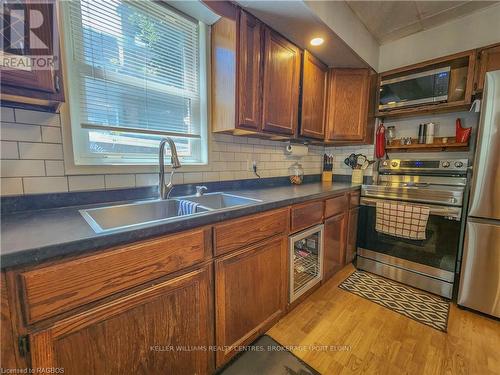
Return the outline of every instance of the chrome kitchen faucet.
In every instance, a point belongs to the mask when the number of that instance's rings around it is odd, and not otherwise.
[[[174,187],[173,184],[173,177],[175,170],[181,167],[176,148],[174,141],[170,137],[166,137],[161,140],[159,147],[159,198],[163,200],[168,199],[171,192]],[[167,185],[165,185],[165,169],[164,162],[165,146],[168,142],[171,152],[171,160],[172,170],[170,175],[170,179]]]

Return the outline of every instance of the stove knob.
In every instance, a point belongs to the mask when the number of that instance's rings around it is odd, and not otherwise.
[[[459,161],[456,161],[458,162],[454,162],[456,163],[454,164],[456,168],[460,168],[463,167],[463,162]]]
[[[394,161],[391,163],[391,166],[395,168],[398,167],[398,162]]]
[[[445,168],[451,167],[450,166],[450,162],[446,161],[443,161],[442,163],[442,167]]]
[[[388,166],[388,161],[386,160],[384,161],[383,161],[382,165],[384,166]]]

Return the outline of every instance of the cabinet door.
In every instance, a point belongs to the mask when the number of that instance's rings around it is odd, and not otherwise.
[[[500,45],[497,46],[493,47],[482,50],[479,55],[479,62],[476,74],[476,84],[475,91],[478,92],[482,91],[484,88],[485,76],[487,72],[491,71],[500,70]]]
[[[325,280],[332,276],[344,266],[346,253],[346,244],[347,212],[332,217],[326,220],[324,226],[324,262],[323,266],[324,274],[323,280]]]
[[[262,92],[261,85],[262,79],[261,75],[262,59],[262,24],[255,18],[244,11],[240,11],[239,24],[238,69],[238,75],[237,79],[238,85],[238,120],[237,127],[246,129],[261,130],[261,98]]]
[[[16,342],[14,338],[15,336],[12,327],[12,321],[10,311],[10,306],[7,293],[7,288],[5,275],[2,271],[0,275],[0,329],[1,345],[0,349],[1,367],[2,369],[6,369],[10,368],[13,369],[18,367],[16,359],[14,346]]]
[[[287,256],[286,248],[287,242],[286,237],[275,237],[256,245],[220,258],[215,262],[216,286],[215,290],[216,312],[216,346],[236,346],[245,345],[251,342],[260,334],[266,331],[275,320],[283,314],[286,304]],[[216,354],[217,368],[237,353],[228,348],[223,351],[219,349]]]
[[[269,132],[283,134],[293,135],[297,132],[298,118],[298,104],[300,72],[300,49],[280,35],[266,27],[265,32],[265,46],[263,101],[263,130]]]
[[[360,142],[364,141],[365,137],[368,119],[368,107],[370,84],[369,69],[332,69],[329,78],[328,103],[327,125],[328,131],[328,139],[334,141],[346,142],[347,141]]]
[[[357,230],[358,225],[359,207],[356,207],[349,210],[348,225],[348,230],[346,250],[346,264],[352,262],[356,255]]]
[[[316,58],[306,50],[304,51],[302,75],[302,103],[301,116],[300,135],[313,138],[321,139],[325,139],[325,119],[327,72],[327,66]]]
[[[209,266],[155,285],[58,322],[49,328],[30,335],[31,364],[33,368],[64,368],[65,374],[206,374],[212,372],[209,350],[189,350],[195,347],[211,345],[212,330],[210,314],[210,285]]]
[[[16,92],[15,89],[23,90],[28,89],[54,94],[58,93],[60,89],[58,82],[59,76],[59,72],[51,69],[34,69],[31,67],[25,67],[17,69],[11,68],[7,69],[2,64],[1,75],[2,93],[23,95],[22,91]],[[55,51],[57,46],[53,45],[54,40],[53,35],[58,31],[52,28],[58,26],[53,24],[55,8],[55,3],[37,3],[33,1],[25,1],[15,4],[15,9],[20,11],[19,7],[22,7],[23,12],[15,14],[23,14],[28,20],[32,13],[41,14],[43,18],[43,22],[36,30],[36,36],[48,49],[42,48],[35,49],[25,44],[23,51],[17,48],[4,50],[5,56],[17,57],[42,55],[48,51]],[[11,23],[15,22],[14,13],[9,12],[14,3],[5,5],[6,16],[10,18]],[[9,47],[12,43],[16,46],[14,39],[4,41]],[[13,39],[16,33],[11,31]],[[10,86],[10,88],[4,87],[5,86]]]

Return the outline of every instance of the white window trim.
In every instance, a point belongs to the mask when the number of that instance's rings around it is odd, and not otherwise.
[[[76,121],[71,116],[70,106],[79,104],[74,102],[76,98],[70,98],[69,91],[70,79],[70,69],[67,62],[72,50],[67,47],[71,46],[70,33],[66,33],[63,17],[67,17],[67,6],[61,1],[58,5],[61,52],[62,73],[66,102],[61,105],[60,110],[61,126],[62,130],[64,166],[66,175],[112,174],[133,173],[153,173],[158,172],[158,162],[153,161],[149,163],[112,165],[114,164],[92,165],[76,165],[73,146],[73,136],[72,121]],[[201,120],[200,135],[203,141],[201,142],[203,162],[198,163],[184,164],[177,172],[203,172],[211,170],[209,156],[211,152],[212,134],[209,130],[211,126],[210,95],[211,80],[210,51],[210,30],[208,25],[201,23],[200,32],[200,82]],[[166,171],[171,170],[170,166],[166,164]]]

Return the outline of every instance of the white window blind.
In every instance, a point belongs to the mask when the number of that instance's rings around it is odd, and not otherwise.
[[[72,123],[77,120],[78,132],[84,139],[76,140],[75,161],[79,159],[84,164],[100,164],[110,162],[151,160],[156,154],[160,138],[164,136],[173,136],[184,163],[202,163],[206,140],[203,136],[206,125],[206,101],[203,81],[204,77],[203,24],[161,4],[152,1],[94,0],[67,1],[65,31],[70,31],[70,84]]]

